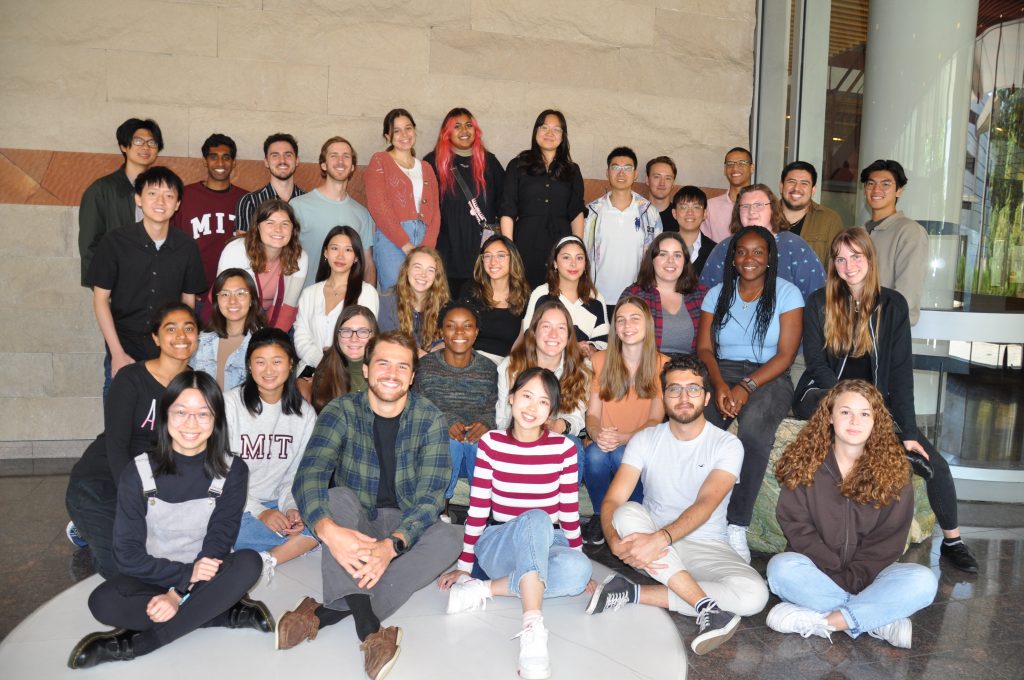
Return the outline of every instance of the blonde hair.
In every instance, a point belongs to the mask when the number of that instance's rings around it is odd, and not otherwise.
[[[880,290],[876,251],[869,233],[862,227],[853,227],[837,234],[831,245],[825,289],[825,313],[824,334],[825,348],[834,355],[849,354],[856,358],[870,353],[872,346],[870,319],[873,312],[876,316],[876,323],[880,322],[881,309],[875,309]],[[844,245],[863,256],[869,267],[859,301],[855,300],[849,286],[839,275],[835,267],[835,261],[839,248]]]
[[[630,376],[622,354],[622,344],[615,329],[609,335],[609,340],[603,369],[598,379],[600,399],[604,402],[616,401],[626,398],[632,386],[638,397],[644,399],[652,399],[658,395],[659,354],[656,343],[654,323],[649,307],[646,302],[636,296],[628,296],[619,300],[614,309],[612,316],[613,322],[619,310],[627,303],[639,308],[644,318],[645,332],[640,361],[634,376]]]
[[[436,272],[434,281],[429,289],[425,292],[422,307],[419,311],[421,318],[420,335],[416,339],[419,349],[428,350],[440,336],[439,315],[441,308],[451,299],[445,271],[440,255],[434,248],[421,245],[411,250],[402,263],[394,289],[396,298],[397,313],[400,331],[413,337],[415,292],[409,283],[408,278],[410,263],[414,255],[422,253],[429,255],[434,261]]]

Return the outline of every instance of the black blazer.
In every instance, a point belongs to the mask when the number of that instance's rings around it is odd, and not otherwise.
[[[699,235],[699,240],[700,246],[696,260],[692,262],[698,277],[699,278],[706,263],[712,251],[718,243],[713,241],[707,236],[701,232]]]

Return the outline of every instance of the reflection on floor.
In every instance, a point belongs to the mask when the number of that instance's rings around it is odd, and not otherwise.
[[[961,521],[966,541],[981,562],[981,574],[968,578],[938,563],[938,540],[934,539],[911,549],[904,559],[929,566],[941,577],[937,602],[914,617],[914,641],[912,650],[898,650],[880,641],[863,637],[855,642],[844,635],[835,635],[831,644],[825,639],[776,634],[765,627],[766,612],[743,621],[733,640],[705,657],[694,657],[683,644],[693,638],[696,629],[693,620],[672,614],[680,638],[679,649],[687,649],[690,679],[733,678],[784,678],[788,679],[833,678],[982,678],[986,680],[1019,679],[1024,668],[1024,647],[1019,640],[1019,631],[1024,629],[1024,506],[961,503]],[[0,621],[0,637],[4,637],[34,609],[92,572],[86,551],[75,551],[62,532],[67,519],[63,504],[66,476],[30,476],[26,477],[0,477],[0,512],[5,519],[0,535],[0,610],[6,614]],[[616,569],[622,567],[605,547],[590,553],[593,559]],[[594,678],[593,673],[573,673],[562,667],[556,676],[561,679]],[[767,556],[755,556],[754,566],[763,573]],[[68,650],[56,649],[51,651],[62,659]],[[168,665],[168,676],[178,670]],[[10,677],[0,667],[0,677]],[[778,601],[772,596],[769,608]]]
[[[967,374],[947,373],[938,438],[928,432],[942,452],[958,454],[949,461],[953,464],[1006,469],[1024,469],[1024,404],[1024,374],[1019,370],[992,369],[971,365]]]

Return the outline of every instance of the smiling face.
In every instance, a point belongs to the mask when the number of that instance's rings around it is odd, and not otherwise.
[[[143,188],[141,194],[135,193],[135,202],[147,220],[161,224],[169,222],[180,205],[180,198],[175,188],[162,184],[146,184]]]
[[[674,238],[664,238],[660,243],[652,261],[656,282],[660,285],[666,284],[674,286],[683,272],[685,264],[684,245]]]
[[[742,226],[762,226],[772,230],[772,208],[769,196],[764,191],[749,191],[739,198],[739,220]]]
[[[408,282],[415,293],[422,294],[426,293],[432,286],[436,278],[437,272],[437,265],[433,257],[427,253],[421,252],[412,254],[409,258],[408,277]]]
[[[836,273],[850,287],[851,291],[857,293],[862,289],[871,267],[869,260],[863,253],[855,249],[846,243],[840,243],[833,260]]]
[[[322,171],[333,180],[343,182],[350,179],[355,170],[354,154],[350,145],[344,142],[336,142],[328,146],[325,155],[325,161],[320,166]]]
[[[545,117],[543,123],[535,130],[535,139],[542,151],[554,153],[563,140],[564,132],[560,119],[555,114],[550,114]]]
[[[195,388],[186,388],[170,406],[167,416],[167,429],[175,451],[186,456],[194,456],[204,451],[214,428],[214,414],[200,390]]]
[[[870,404],[866,398],[856,392],[848,391],[839,395],[834,404],[830,417],[830,421],[833,427],[835,439],[849,447],[860,447],[864,445],[871,434],[874,422],[874,415]]]
[[[364,357],[364,351],[372,334],[372,330],[369,320],[361,315],[351,317],[344,322],[339,330],[337,341],[338,345],[345,357],[351,361],[362,361]]]
[[[671,166],[666,163],[655,163],[650,166],[647,181],[652,199],[659,201],[667,199],[670,195],[675,181],[675,174],[672,170]]]
[[[484,266],[484,270],[492,281],[502,280],[508,278],[510,271],[510,253],[505,244],[500,241],[494,241],[487,246],[480,256]]]
[[[273,402],[280,398],[284,386],[293,368],[292,363],[287,351],[279,345],[272,344],[259,347],[252,351],[249,360],[249,370],[261,396],[264,400]]]
[[[409,152],[414,148],[416,141],[416,128],[412,121],[406,116],[397,116],[393,121],[390,133],[387,138],[390,144],[397,150],[405,152]]]
[[[754,167],[748,154],[742,151],[732,151],[725,156],[724,167],[724,174],[731,187],[740,188],[749,185]]]
[[[625,191],[631,188],[637,177],[638,172],[635,163],[630,157],[624,156],[615,156],[611,160],[608,166],[607,175],[609,183],[613,190]]]
[[[290,143],[286,141],[277,141],[269,145],[265,159],[265,165],[269,170],[272,176],[281,180],[287,180],[291,178],[297,170],[298,164],[298,158],[294,149]]]
[[[788,172],[785,179],[780,185],[780,190],[784,204],[789,210],[798,211],[808,207],[812,198],[814,187],[811,175],[808,171],[798,169]]]
[[[209,148],[205,160],[209,179],[220,184],[229,180],[234,164],[234,158],[228,145],[217,145]]]
[[[222,288],[216,295],[217,304],[221,314],[227,322],[239,322],[245,319],[253,302],[251,295],[245,280],[239,276],[232,276],[225,280]]]
[[[183,310],[174,310],[164,316],[161,321],[158,333],[152,336],[162,355],[181,361],[187,361],[195,351],[198,343],[198,327],[192,315]]]
[[[897,199],[902,196],[903,188],[897,186],[896,179],[892,172],[885,170],[879,170],[870,173],[867,180],[864,184],[865,198],[868,205],[874,212],[888,214],[895,212]]]
[[[701,224],[704,220],[705,214],[705,207],[700,204],[696,199],[687,198],[682,200],[672,208],[672,214],[679,225],[681,232],[693,233],[699,230]]]
[[[734,262],[737,272],[742,280],[753,282],[764,279],[766,273],[769,259],[768,247],[763,238],[752,232],[743,236],[736,244]]]
[[[540,318],[536,327],[536,335],[537,353],[552,359],[560,359],[563,352],[567,346],[569,334],[572,328],[571,323],[559,309],[553,308],[545,311]]]
[[[400,402],[406,398],[413,378],[413,351],[401,345],[391,342],[378,342],[374,348],[373,354],[363,368],[363,373],[366,378],[371,397],[381,402],[390,404]]]
[[[629,303],[619,304],[615,312],[614,322],[616,335],[623,346],[635,346],[643,344],[646,334],[646,318],[642,310],[636,305]]]
[[[446,359],[449,353],[456,358],[464,357],[471,352],[478,335],[478,329],[476,319],[469,310],[461,308],[453,308],[446,313],[442,325],[441,332],[445,347]]]
[[[450,135],[450,142],[455,149],[465,151],[471,149],[476,137],[476,131],[471,118],[465,115],[460,115],[453,119],[453,128]]]
[[[516,437],[521,440],[535,439],[537,435],[551,414],[551,399],[546,391],[544,383],[541,378],[537,376],[522,384],[519,389],[509,395],[512,420],[514,424]]]
[[[121,151],[126,154],[126,162],[139,166],[145,169],[152,165],[156,160],[159,152],[157,146],[150,146],[155,143],[155,139],[151,131],[144,128],[139,128],[133,134],[132,140],[128,146],[120,146]]]
[[[293,231],[293,224],[287,213],[283,211],[275,211],[265,221],[258,223],[259,236],[264,246],[271,249],[279,250],[283,248],[290,242]]]
[[[554,265],[560,279],[572,283],[578,282],[586,269],[586,256],[582,247],[577,243],[571,242],[562,246],[556,255]]]
[[[357,255],[349,237],[343,234],[338,234],[329,241],[323,253],[323,255],[327,260],[333,272],[341,274],[348,274],[356,260]]]

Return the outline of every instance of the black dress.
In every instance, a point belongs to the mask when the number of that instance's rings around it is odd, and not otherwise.
[[[477,220],[470,214],[466,199],[460,187],[453,179],[452,190],[440,196],[441,221],[437,244],[450,283],[457,282],[450,292],[455,297],[465,280],[471,279],[475,262],[480,251],[481,231]],[[489,224],[497,225],[504,183],[504,170],[495,156],[487,151],[485,155],[486,163],[485,170],[486,190],[477,196],[477,203]],[[453,159],[453,169],[457,167],[463,179],[471,190],[475,190],[470,158],[454,154]],[[440,175],[435,154],[433,150],[422,159],[431,165],[440,179]]]
[[[551,249],[558,240],[571,234],[571,221],[584,211],[584,188],[582,175],[577,164],[572,164],[568,180],[556,180],[548,173],[534,176],[527,173],[516,156],[507,166],[500,213],[504,217],[511,217],[514,221],[513,239],[522,257],[526,276],[532,289],[546,281],[546,263]]]

